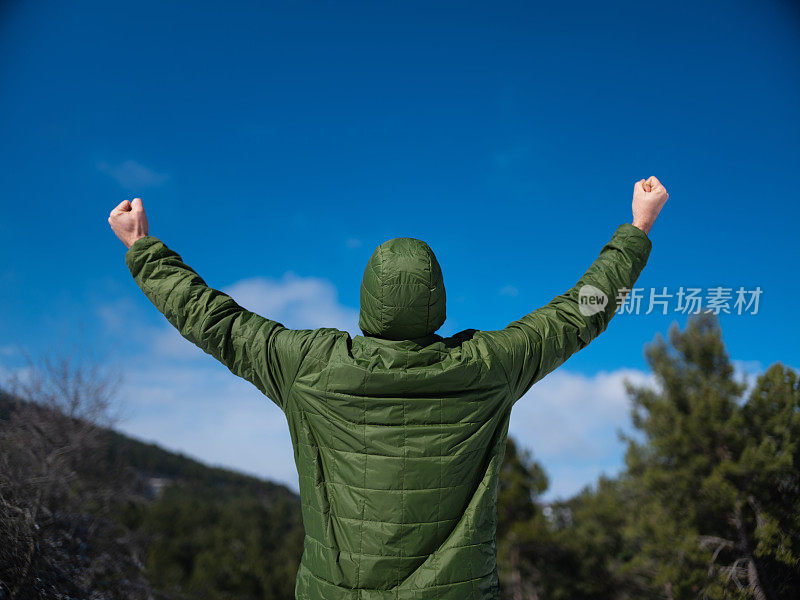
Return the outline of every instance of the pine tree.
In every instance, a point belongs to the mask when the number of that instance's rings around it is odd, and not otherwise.
[[[633,404],[633,424],[640,435],[627,437],[626,465],[636,496],[636,523],[633,528],[640,552],[627,566],[631,571],[652,572],[654,583],[663,589],[666,598],[751,598],[769,600],[799,597],[798,482],[800,426],[800,396],[796,373],[776,364],[760,377],[749,397],[745,400],[746,383],[737,379],[721,338],[718,320],[712,315],[703,314],[691,319],[684,332],[672,327],[668,343],[659,336],[646,350],[647,360],[658,381],[658,389],[628,387]]]

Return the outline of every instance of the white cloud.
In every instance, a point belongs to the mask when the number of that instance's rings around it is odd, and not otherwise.
[[[118,164],[111,164],[104,162],[98,163],[97,168],[102,172],[106,173],[116,180],[119,185],[127,190],[134,190],[162,185],[169,177],[165,174],[157,172],[133,160],[127,160]]]
[[[570,496],[592,482],[602,473],[613,474],[622,464],[624,445],[618,438],[617,431],[630,429],[630,402],[625,392],[624,380],[639,385],[656,386],[652,375],[633,369],[619,369],[589,376],[564,370],[555,371],[533,387],[514,407],[511,418],[510,432],[522,445],[531,449],[535,458],[542,463],[550,476],[551,484],[547,497]]]
[[[305,328],[334,327],[357,334],[358,311],[339,305],[337,288],[328,280],[314,277],[300,277],[289,271],[279,280],[260,278],[245,279],[236,283],[224,291],[236,299],[239,304],[253,311],[279,321],[289,328]]]

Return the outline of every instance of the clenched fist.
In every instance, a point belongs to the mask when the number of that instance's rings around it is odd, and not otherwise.
[[[648,234],[669,196],[665,188],[656,177],[652,176],[645,180],[636,181],[634,188],[632,205],[633,217],[633,225],[637,227]]]
[[[132,202],[127,200],[123,201],[111,211],[108,221],[112,229],[119,239],[129,248],[139,239],[149,234],[149,228],[147,219],[141,198],[134,198]]]

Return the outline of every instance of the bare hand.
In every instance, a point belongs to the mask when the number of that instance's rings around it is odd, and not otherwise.
[[[664,187],[656,177],[652,176],[645,180],[643,179],[635,183],[634,189],[632,206],[633,214],[633,225],[637,227],[647,234],[656,220],[661,210],[668,199],[669,195]]]
[[[108,221],[113,231],[128,249],[139,239],[149,234],[149,228],[147,219],[141,198],[134,198],[132,202],[127,200],[122,202],[111,211]]]

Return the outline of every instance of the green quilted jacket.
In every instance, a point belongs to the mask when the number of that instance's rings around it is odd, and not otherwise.
[[[151,235],[138,240],[126,254],[126,262],[139,287],[183,336],[226,365],[235,374],[248,380],[284,411],[293,445],[305,528],[304,550],[295,585],[296,598],[317,600],[494,599],[499,597],[496,557],[497,487],[512,405],[535,383],[604,331],[615,311],[619,295],[631,288],[646,263],[651,247],[650,239],[632,224],[621,225],[574,288],[498,331],[466,330],[446,338],[435,333],[445,320],[445,291],[440,267],[428,244],[412,238],[391,239],[378,247],[368,261],[361,286],[360,337],[336,329],[294,330],[240,307],[230,296],[211,288],[167,246]],[[594,287],[609,298],[604,307],[585,300]]]

